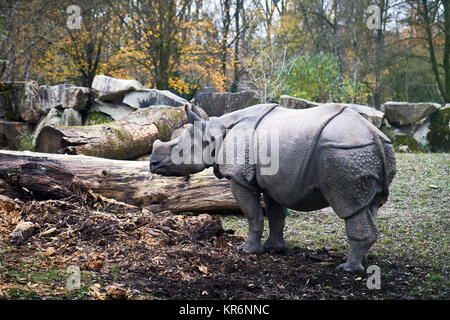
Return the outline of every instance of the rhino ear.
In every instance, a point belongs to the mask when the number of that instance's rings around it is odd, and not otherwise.
[[[203,120],[197,113],[193,111],[193,107],[191,105],[185,104],[184,106],[186,114],[187,114],[187,119],[188,117],[189,122],[193,124],[196,121],[201,121]]]
[[[200,112],[196,106],[194,105],[196,104],[192,104],[192,111],[196,114],[201,118],[203,118],[202,114]]]

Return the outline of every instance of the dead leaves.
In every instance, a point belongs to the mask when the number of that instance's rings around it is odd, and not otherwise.
[[[202,265],[201,265],[199,266],[198,267],[199,271],[204,274],[207,275],[208,273],[208,268],[206,266]]]
[[[94,284],[90,286],[91,291],[90,293],[92,297],[98,300],[125,300],[129,298],[129,290],[125,289],[122,284],[115,284],[109,285],[104,288],[102,288],[100,284]]]
[[[103,256],[99,254],[95,253],[91,253],[88,258],[89,260],[84,263],[82,267],[82,270],[98,270],[102,268],[103,266]]]
[[[217,255],[234,247],[230,242],[235,239],[222,239],[225,233],[222,227],[220,218],[204,214],[197,216],[174,215],[170,212],[152,213],[147,210],[104,199],[91,206],[75,198],[56,200],[22,202],[20,207],[10,206],[8,210],[13,209],[17,217],[6,219],[7,215],[0,214],[0,239],[9,239],[12,231],[19,221],[26,221],[35,228],[31,237],[26,241],[31,244],[10,247],[7,260],[16,265],[26,263],[25,269],[33,268],[32,274],[38,277],[28,286],[29,279],[0,279],[0,286],[11,281],[7,288],[2,288],[2,293],[9,297],[16,287],[27,295],[46,296],[56,297],[69,294],[73,297],[100,299],[98,300],[140,298],[147,292],[157,292],[159,284],[154,284],[148,279],[180,279],[193,283],[201,277],[210,277],[213,270],[207,262],[202,262],[194,253],[200,251],[207,250],[209,254]],[[66,281],[70,275],[66,273],[67,266],[80,266],[82,289],[67,292]],[[123,283],[132,284],[137,282],[142,283],[139,290],[126,288]],[[133,279],[144,275],[145,279]],[[1,228],[6,230],[1,234]],[[100,285],[96,280],[101,279]]]

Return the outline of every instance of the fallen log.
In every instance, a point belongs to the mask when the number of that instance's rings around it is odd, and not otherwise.
[[[37,137],[35,149],[36,152],[67,154],[80,154],[110,159],[129,160],[135,159],[143,155],[151,153],[152,146],[153,142],[157,139],[164,141],[170,140],[171,134],[175,129],[179,128],[188,122],[185,112],[183,107],[153,106],[152,107],[135,111],[122,119],[121,120],[98,125],[86,126],[50,126],[44,127]]]
[[[107,159],[78,155],[70,155],[48,154],[24,151],[8,151],[0,150],[0,193],[12,198],[19,197],[20,188],[33,189],[34,194],[41,185],[43,193],[53,190],[50,181],[57,179],[57,169],[51,169],[52,176],[48,178],[31,174],[41,165],[46,168],[58,168],[68,171],[95,193],[130,204],[147,208],[154,212],[169,210],[175,213],[186,212],[239,212],[237,205],[232,196],[228,181],[224,179],[218,180],[210,169],[191,176],[187,179],[183,177],[166,177],[149,173],[149,161],[128,161]],[[23,183],[14,185],[10,176],[16,176]],[[46,170],[41,169],[39,173],[45,175]],[[46,180],[49,185],[38,182]],[[22,176],[26,172],[30,173],[26,176]],[[31,169],[27,172],[24,168]]]

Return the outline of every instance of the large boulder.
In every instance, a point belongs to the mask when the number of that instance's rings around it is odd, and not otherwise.
[[[390,101],[382,105],[381,110],[384,111],[386,117],[389,123],[395,126],[399,126],[414,124],[419,124],[423,123],[428,116],[437,110],[442,106],[436,103],[420,103],[398,102],[394,102]]]
[[[76,110],[86,110],[89,102],[90,94],[90,89],[86,87],[71,86],[67,88],[63,91],[62,98],[62,108],[69,109],[67,108],[72,108]]]
[[[450,105],[449,105],[434,112],[424,120],[412,124],[400,126],[386,126],[386,124],[382,125],[381,129],[393,142],[395,148],[400,151],[402,147],[407,147],[408,151],[413,152],[421,151],[426,152],[450,152]]]
[[[204,109],[206,113],[210,116],[220,116],[226,113],[232,112],[238,110],[260,103],[257,91],[248,90],[235,93],[226,92],[224,93],[212,93],[202,92],[197,95],[194,102],[196,105]]]
[[[9,121],[0,119],[0,148],[5,148],[15,150],[20,150],[31,149],[31,139],[33,132],[33,125],[23,122]]]
[[[376,108],[369,107],[364,105],[352,104],[343,104],[346,106],[356,111],[378,128],[380,128],[383,122],[384,116],[385,116],[383,112],[375,109]]]
[[[427,139],[429,142],[429,147],[430,151],[435,152],[450,152],[450,104],[446,104],[443,108],[441,108],[432,114],[429,118],[429,130],[427,133]]]
[[[82,124],[82,117],[83,119],[81,112],[72,108],[68,109],[63,110],[62,119],[62,125],[67,126],[81,126]]]
[[[143,89],[141,90],[133,91],[126,94],[123,100],[123,103],[135,109],[141,109],[156,105],[163,105],[175,107],[182,106],[189,103],[188,101],[178,96],[167,90],[147,89]]]
[[[66,96],[66,90],[72,87],[76,87],[72,84],[60,84],[52,86],[48,85],[43,85],[39,87],[38,96],[39,106],[39,110],[42,115],[48,114],[51,109],[56,108],[61,108],[63,105],[63,99],[67,99]]]
[[[39,134],[45,126],[50,126],[63,125],[63,121],[62,118],[64,111],[63,109],[56,108],[52,108],[45,117],[43,117],[37,125],[34,132],[33,139],[33,143],[34,145]]]
[[[107,102],[97,99],[96,99],[90,108],[91,111],[100,112],[104,114],[109,115],[112,119],[117,120],[121,120],[129,114],[135,111],[136,109],[129,106],[123,103],[119,102]]]
[[[28,82],[0,82],[0,116],[10,121],[23,121],[31,123],[35,123],[39,121],[41,115],[39,111],[38,94],[38,87],[37,82],[33,81]]]
[[[136,80],[132,80],[118,79],[103,75],[97,75],[94,79],[91,86],[93,90],[94,88],[98,93],[98,97],[105,101],[121,101],[127,92],[144,89],[143,85]]]
[[[303,109],[320,106],[319,105],[319,103],[309,101],[305,99],[297,98],[287,95],[282,95],[279,100],[279,102],[280,106],[291,109]]]
[[[430,119],[428,118],[418,127],[412,135],[413,138],[418,142],[420,149],[426,151],[429,149],[429,145],[430,141],[428,139],[428,134],[430,131]]]

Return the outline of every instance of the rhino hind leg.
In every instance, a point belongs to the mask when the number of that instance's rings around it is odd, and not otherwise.
[[[268,238],[264,244],[264,248],[267,250],[273,250],[277,252],[284,252],[287,248],[283,233],[284,232],[286,212],[286,207],[281,206],[281,205],[268,196],[264,194],[264,200],[268,219],[269,223],[269,234]]]
[[[264,227],[264,218],[262,209],[260,205],[259,195],[238,183],[232,180],[230,182],[232,194],[240,209],[242,210],[248,221],[249,226],[247,239],[244,244],[240,245],[238,249],[246,253],[263,253],[264,249],[261,243],[261,239]]]
[[[336,269],[352,272],[364,272],[364,265],[367,265],[367,260],[366,255],[368,251],[378,238],[378,232],[375,221],[380,202],[380,197],[376,196],[372,203],[345,220],[346,233],[350,244],[349,252],[344,263],[338,265]]]

